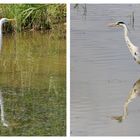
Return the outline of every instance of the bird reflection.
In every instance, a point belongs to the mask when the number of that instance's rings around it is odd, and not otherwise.
[[[126,100],[123,107],[123,114],[120,116],[113,116],[112,119],[114,119],[118,121],[119,122],[121,122],[127,118],[128,114],[128,105],[131,101],[132,103],[132,100],[136,98],[138,96],[140,96],[140,79],[138,80],[137,80],[130,91],[129,95]]]
[[[0,102],[1,116],[1,121],[2,125],[8,127],[8,125],[5,119],[4,106],[3,102],[2,91],[0,89]]]

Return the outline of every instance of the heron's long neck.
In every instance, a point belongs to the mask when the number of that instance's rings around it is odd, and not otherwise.
[[[127,25],[123,25],[124,29],[124,35],[126,43],[131,53],[132,53],[132,50],[134,50],[134,46],[135,47],[131,41],[130,40],[128,36],[128,30],[126,26]]]

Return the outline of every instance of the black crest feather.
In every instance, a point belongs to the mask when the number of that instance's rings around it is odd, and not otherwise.
[[[126,23],[123,22],[118,22],[117,25],[124,24]]]

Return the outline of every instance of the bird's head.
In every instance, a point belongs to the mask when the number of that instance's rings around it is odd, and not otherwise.
[[[123,22],[119,22],[121,21],[118,22],[109,24],[108,26],[111,27],[122,27],[126,24]]]
[[[2,18],[0,20],[1,25],[2,24],[8,22],[15,21],[15,19]]]

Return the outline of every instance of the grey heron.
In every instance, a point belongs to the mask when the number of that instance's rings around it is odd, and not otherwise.
[[[124,31],[124,35],[125,41],[131,54],[136,62],[139,64],[140,64],[140,48],[134,45],[130,40],[128,36],[128,30],[126,24],[123,22],[118,22],[110,24],[109,23],[109,27],[123,27]]]

